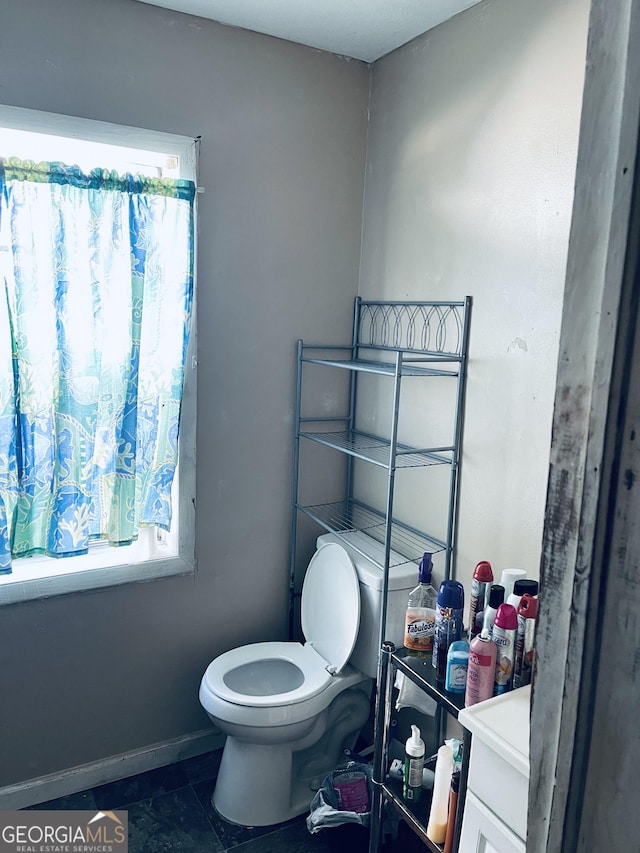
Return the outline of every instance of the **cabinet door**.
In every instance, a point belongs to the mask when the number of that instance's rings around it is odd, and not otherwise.
[[[526,853],[525,843],[517,836],[469,790],[466,795],[459,853]]]

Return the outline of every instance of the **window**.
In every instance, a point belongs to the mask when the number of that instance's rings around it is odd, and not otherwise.
[[[195,298],[185,368],[180,422],[179,461],[172,487],[173,514],[169,531],[154,527],[142,528],[138,539],[130,545],[114,548],[100,541],[90,545],[86,554],[60,559],[40,555],[13,559],[11,574],[0,575],[0,604],[162,576],[191,572],[194,566],[195,476]],[[196,146],[193,139],[13,108],[0,107],[0,157],[16,156],[26,160],[75,164],[85,173],[97,167],[123,174],[132,173],[154,178],[172,177],[195,181]],[[8,261],[9,249],[5,238],[0,237],[0,266]]]

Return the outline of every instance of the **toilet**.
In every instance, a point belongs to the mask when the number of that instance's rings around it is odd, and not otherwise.
[[[210,718],[226,736],[221,763],[212,800],[215,809],[226,821],[245,826],[267,826],[288,820],[304,812],[326,775],[344,761],[344,748],[353,748],[360,730],[369,717],[371,695],[377,668],[383,572],[371,559],[384,560],[383,546],[364,534],[354,530],[338,537],[328,533],[317,537],[316,550],[306,570],[301,597],[301,623],[306,642],[264,642],[245,645],[222,654],[209,664],[200,683],[199,700]],[[402,646],[407,595],[416,584],[417,564],[407,562],[389,569],[385,638]],[[401,561],[393,553],[391,562]]]

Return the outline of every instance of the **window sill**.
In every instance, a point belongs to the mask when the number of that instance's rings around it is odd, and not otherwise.
[[[53,576],[29,577],[0,576],[0,606],[72,593],[86,591],[134,582],[150,581],[162,577],[191,574],[195,572],[195,563],[177,556],[134,564],[127,564],[98,568],[88,571],[73,570]],[[11,580],[2,581],[3,577]]]

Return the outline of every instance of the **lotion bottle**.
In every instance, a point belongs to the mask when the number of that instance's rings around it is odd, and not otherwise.
[[[403,782],[403,798],[408,802],[415,802],[419,800],[422,791],[423,771],[424,767],[425,747],[424,741],[420,738],[420,730],[416,725],[411,726],[412,736],[406,741],[405,748],[405,752]]]
[[[438,749],[435,770],[434,786],[426,834],[429,840],[436,844],[443,845],[446,839],[449,796],[454,765],[452,749],[445,744]]]

